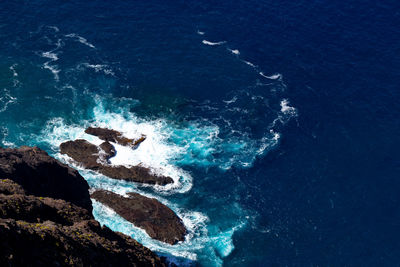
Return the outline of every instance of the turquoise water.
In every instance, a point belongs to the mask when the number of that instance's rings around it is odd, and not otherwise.
[[[118,96],[113,92],[131,84],[121,82],[125,75],[122,67],[109,62],[95,42],[91,43],[84,37],[75,33],[66,32],[51,25],[40,26],[34,33],[29,33],[26,41],[37,42],[37,49],[31,51],[31,62],[14,60],[8,64],[3,63],[2,75],[5,88],[3,109],[0,115],[3,119],[2,143],[6,146],[36,145],[45,149],[53,156],[78,168],[92,188],[104,188],[124,195],[128,192],[137,192],[156,198],[174,210],[183,220],[189,232],[184,242],[173,246],[153,240],[142,230],[134,226],[99,203],[94,202],[94,217],[114,230],[128,234],[146,246],[180,264],[200,263],[206,265],[222,265],[223,261],[234,249],[233,234],[247,225],[251,214],[242,207],[229,187],[237,187],[225,178],[235,168],[251,168],[254,161],[278,145],[280,134],[273,129],[276,123],[284,123],[291,117],[296,117],[296,112],[288,116],[282,105],[285,100],[275,96],[269,99],[264,96],[246,91],[230,92],[225,98],[210,100],[198,100],[165,92],[158,92],[156,105],[144,102],[154,93],[150,90],[134,96]],[[64,141],[83,138],[99,145],[100,140],[83,132],[90,125],[111,128],[123,132],[130,137],[146,135],[146,141],[135,150],[116,145],[117,156],[111,160],[113,164],[141,165],[151,168],[153,172],[173,177],[174,183],[165,187],[157,186],[139,186],[133,183],[118,181],[81,169],[66,157],[59,154],[59,145]],[[246,126],[248,117],[264,108],[269,108],[269,124],[254,132]],[[270,86],[276,83],[277,90],[284,83],[280,80],[270,79]],[[248,64],[238,61],[236,64],[252,69]],[[276,111],[270,105],[271,100],[276,107]],[[64,56],[74,54],[73,58]],[[234,56],[224,52],[229,57]]]
[[[174,246],[151,240],[145,233],[95,201],[94,216],[103,224],[132,236],[158,253],[181,265],[222,266],[398,266],[399,174],[399,92],[398,87],[399,7],[396,1],[375,2],[283,1],[188,2],[70,1],[40,1],[0,3],[0,140],[1,146],[37,145],[59,159],[79,169],[92,188],[104,188],[122,194],[137,192],[159,199],[182,217],[189,233],[185,241]],[[175,183],[166,187],[142,186],[112,179],[81,169],[59,154],[59,143],[70,139],[83,138],[95,143],[101,142],[96,137],[83,134],[88,125],[114,128],[133,138],[144,133],[148,138],[135,151],[116,145],[118,153],[112,164],[140,164],[150,167],[153,172],[171,176]]]

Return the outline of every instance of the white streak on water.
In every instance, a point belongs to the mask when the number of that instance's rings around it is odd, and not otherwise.
[[[265,75],[263,72],[259,72],[260,75],[268,79],[275,80],[281,80],[282,76],[281,74],[277,73],[270,75]]]
[[[236,55],[240,55],[240,54],[239,50],[235,49],[228,49],[230,52]]]
[[[55,81],[59,81],[59,74],[60,70],[57,65],[50,63],[53,63],[59,59],[57,53],[54,52],[58,50],[58,49],[62,47],[63,44],[61,39],[58,39],[57,43],[56,44],[56,48],[53,49],[49,51],[47,51],[40,53],[40,57],[41,56],[50,60],[48,61],[43,64],[43,68],[46,69],[50,70],[54,76]]]
[[[214,46],[221,45],[226,43],[226,41],[214,42],[209,41],[205,40],[203,40],[202,43],[206,45]]]
[[[69,38],[74,38],[79,42],[89,47],[94,49],[95,47],[95,46],[87,41],[87,39],[75,33],[71,33],[71,34],[64,35]]]
[[[92,69],[96,72],[103,72],[104,74],[108,74],[114,76],[115,76],[115,74],[109,66],[104,64],[95,64],[83,63],[82,65],[86,67],[87,68]]]

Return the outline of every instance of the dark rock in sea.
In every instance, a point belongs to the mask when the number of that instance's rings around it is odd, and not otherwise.
[[[98,169],[99,172],[111,178],[124,180],[133,182],[150,184],[165,185],[173,183],[173,179],[169,177],[162,176],[158,176],[151,173],[149,169],[141,166],[132,166],[128,167],[122,166],[111,166],[101,165]]]
[[[69,141],[65,142],[60,145],[60,151],[62,154],[66,154],[77,162],[83,165],[83,167],[96,170],[100,163],[98,163],[99,155],[99,148],[95,145],[85,140],[81,139],[78,139],[74,141]]]
[[[124,137],[123,134],[117,131],[110,129],[94,127],[90,127],[85,130],[85,133],[96,136],[105,141],[117,143],[121,145],[134,147],[137,146],[145,140],[147,138],[144,136],[142,136],[138,139],[132,139]]]
[[[106,141],[107,142],[103,142],[99,147],[101,148],[100,155],[100,157],[107,162],[108,162],[110,161],[108,160],[116,155],[116,151],[113,145]]]
[[[59,199],[63,199],[76,205],[88,209],[90,212],[92,208],[88,192],[89,186],[82,176],[75,170],[51,157],[44,151],[36,147],[22,147],[17,149],[7,148],[0,148],[0,177],[11,179],[20,185],[29,194],[41,197],[49,197]]]
[[[115,149],[110,143],[106,142],[100,145],[101,150],[96,145],[92,144],[85,140],[79,139],[78,140],[65,142],[60,145],[60,152],[67,155],[86,168],[97,171],[111,178],[141,183],[163,185],[173,183],[173,179],[169,177],[153,175],[149,169],[141,166],[131,166],[129,167],[108,165],[108,159],[115,155]],[[105,156],[101,156],[102,152]]]
[[[5,178],[0,180],[0,266],[119,266],[165,266],[158,256],[131,238],[120,233],[116,233],[98,223],[91,214],[92,208],[87,184],[77,172],[54,159],[38,148],[23,147],[18,149],[0,149],[0,175]]]
[[[169,208],[155,199],[146,197],[136,193],[129,193],[130,197],[126,198],[112,192],[102,190],[98,190],[91,194],[92,198],[104,204],[112,209],[125,219],[133,223],[134,225],[143,229],[153,238],[170,244],[175,244],[180,241],[184,241],[185,235],[187,232],[182,220]]]

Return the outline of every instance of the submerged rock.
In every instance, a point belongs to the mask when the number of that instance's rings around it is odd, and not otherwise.
[[[136,193],[129,193],[130,198],[126,198],[112,192],[102,190],[98,190],[91,194],[92,198],[104,204],[112,209],[125,219],[133,223],[134,225],[143,229],[153,238],[170,244],[174,244],[185,239],[186,229],[181,219],[169,208],[157,200],[155,199],[146,197]]]
[[[79,266],[165,266],[158,256],[131,238],[120,233],[116,233],[98,223],[91,214],[92,207],[87,184],[78,172],[57,161],[38,148],[23,147],[19,149],[6,149],[0,148],[0,176],[5,178],[0,180],[0,266],[64,266],[68,265]]]
[[[96,136],[105,141],[117,143],[121,145],[128,146],[133,146],[131,147],[137,146],[145,140],[147,138],[144,136],[139,137],[141,138],[136,139],[132,139],[124,137],[122,133],[114,130],[110,129],[95,127],[90,127],[85,130],[85,133]]]
[[[169,177],[153,175],[150,171],[150,169],[140,166],[120,166],[108,165],[108,159],[115,155],[115,149],[111,144],[107,142],[100,145],[101,150],[96,145],[92,144],[85,140],[79,139],[78,140],[65,142],[60,145],[60,152],[67,155],[86,168],[97,171],[111,178],[141,183],[163,185],[173,183],[173,179]]]

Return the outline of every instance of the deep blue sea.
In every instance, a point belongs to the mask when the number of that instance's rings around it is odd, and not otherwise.
[[[99,203],[94,202],[94,215],[101,223],[131,236],[156,252],[181,265],[222,266],[400,266],[400,1],[285,1],[238,0],[234,1],[41,1],[1,1],[0,6],[0,141],[2,146],[37,145],[64,162],[69,160],[59,154],[58,144],[66,140],[84,138],[96,142],[95,138],[84,134],[83,130],[90,125],[114,128],[131,136],[146,134],[147,140],[135,151],[119,148],[114,164],[141,164],[152,168],[154,172],[171,176],[175,182],[170,187],[141,187],[136,184],[118,181],[80,169],[92,188],[105,188],[121,194],[133,191],[157,198],[180,215],[189,231],[184,242],[173,246],[152,240],[143,230],[135,227]]]

